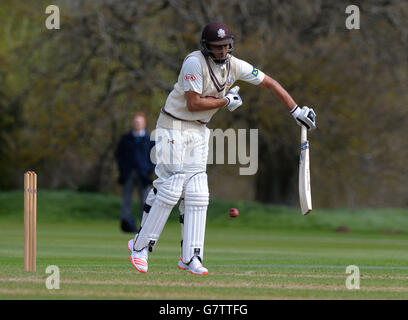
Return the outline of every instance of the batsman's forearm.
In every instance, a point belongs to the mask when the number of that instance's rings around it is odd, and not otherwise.
[[[297,104],[289,94],[277,81],[266,75],[260,86],[264,87],[272,91],[277,98],[284,104],[286,105],[289,110],[292,110]]]
[[[276,97],[283,103],[287,106],[289,110],[292,110],[296,105],[296,103],[286,90],[278,83],[275,80],[276,84],[273,86],[272,90]]]
[[[198,111],[209,110],[223,107],[227,102],[228,101],[224,98],[203,97],[198,99],[194,99],[193,101],[187,102],[187,107],[189,111]]]

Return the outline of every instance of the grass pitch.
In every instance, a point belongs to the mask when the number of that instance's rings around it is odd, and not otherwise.
[[[265,213],[257,207],[241,210],[237,219],[229,218],[226,210],[218,214],[209,211],[206,236],[205,263],[211,273],[207,276],[195,276],[176,267],[180,251],[180,227],[174,213],[167,224],[154,252],[149,255],[149,272],[145,274],[138,273],[131,265],[126,244],[130,236],[119,231],[118,212],[120,199],[113,196],[102,201],[99,195],[68,194],[69,202],[63,193],[47,193],[42,196],[53,198],[56,212],[51,204],[45,205],[45,198],[39,198],[37,268],[35,273],[25,272],[23,268],[23,219],[21,193],[0,193],[0,299],[223,299],[408,299],[408,237],[403,223],[398,223],[398,232],[381,232],[374,223],[371,232],[364,229],[367,225],[360,221],[366,214],[354,212],[354,223],[347,225],[352,231],[348,233],[336,233],[332,225],[328,227],[290,222],[290,219],[306,221],[297,210],[283,213]],[[360,267],[360,290],[348,290],[345,285],[347,276],[345,272],[348,265],[355,265]],[[48,265],[57,265],[60,271],[60,290],[47,290],[45,283],[48,276],[45,271]],[[89,199],[102,203],[100,210],[112,211],[111,215],[93,216],[92,203]],[[259,212],[259,218],[251,224],[247,221],[246,212],[254,213],[256,208]],[[344,223],[347,212],[342,213],[332,211],[333,219]],[[215,202],[213,208],[229,207],[231,203]],[[380,222],[382,213],[374,212],[370,218]],[[401,211],[397,211],[395,221],[402,221]],[[318,219],[318,210],[311,218]],[[91,218],[86,218],[87,209]],[[286,218],[281,222],[280,214]],[[386,214],[392,218],[392,212]]]

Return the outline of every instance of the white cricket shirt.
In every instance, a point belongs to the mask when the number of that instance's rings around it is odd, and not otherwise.
[[[206,59],[200,51],[195,51],[186,56],[179,74],[178,80],[166,101],[163,112],[177,119],[188,120],[195,120],[204,123],[209,122],[211,118],[219,109],[192,112],[187,109],[184,93],[191,90],[198,93],[203,97],[210,97],[223,98],[237,80],[241,80],[256,85],[260,84],[264,78],[264,73],[250,64],[231,55],[229,60],[223,65],[217,65],[210,58]]]

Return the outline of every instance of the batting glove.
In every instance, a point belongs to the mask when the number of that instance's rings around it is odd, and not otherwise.
[[[228,101],[226,105],[225,105],[228,109],[231,113],[232,112],[236,109],[242,105],[242,100],[238,92],[240,88],[237,85],[229,90],[227,95],[224,98]]]
[[[305,126],[309,131],[316,129],[316,123],[315,118],[316,120],[316,115],[313,109],[306,106],[301,107],[297,106],[295,108],[291,110],[291,114],[295,119],[299,126]]]

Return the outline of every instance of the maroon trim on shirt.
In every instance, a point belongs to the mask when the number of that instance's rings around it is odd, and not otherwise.
[[[210,77],[217,91],[220,92],[224,90],[227,82],[227,80],[222,84],[220,84],[215,74],[210,65],[208,59],[210,58],[206,57],[208,58],[205,58],[210,75]],[[226,79],[228,79],[230,72],[230,61],[228,58],[226,65],[227,63],[227,75]]]
[[[196,121],[200,123],[201,124],[206,124],[209,122],[205,122],[200,120],[187,120],[179,118],[173,115],[166,111],[164,107],[162,107],[161,112],[177,120],[184,121]]]

